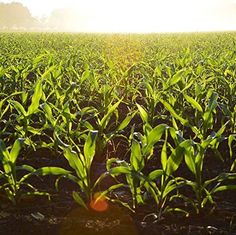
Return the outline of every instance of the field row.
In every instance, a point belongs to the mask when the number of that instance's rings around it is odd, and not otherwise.
[[[52,34],[0,34],[0,152],[0,195],[4,202],[9,201],[14,204],[19,204],[23,198],[35,195],[50,197],[50,193],[33,185],[34,178],[49,175],[56,175],[55,188],[60,189],[60,181],[64,178],[73,182],[78,186],[78,190],[72,192],[72,197],[80,205],[88,209],[90,202],[99,203],[105,200],[121,204],[135,212],[141,205],[155,202],[155,212],[158,218],[168,212],[178,212],[186,215],[206,213],[216,206],[220,195],[224,192],[236,189],[235,131],[236,125],[235,39],[236,35],[231,33],[207,35],[209,34],[157,35],[96,35]],[[42,150],[51,158],[59,157],[63,160],[60,166],[52,166],[34,167],[28,164],[30,158],[39,158]],[[104,163],[107,167],[101,174],[93,178],[93,163]],[[114,196],[119,189],[125,191],[129,196],[125,199]],[[104,185],[107,179],[113,179],[111,184]]]

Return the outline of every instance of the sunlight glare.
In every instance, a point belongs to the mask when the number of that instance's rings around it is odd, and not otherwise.
[[[73,26],[74,30],[81,28],[81,21],[86,22],[83,26],[83,31],[104,32],[157,32],[193,31],[203,28],[207,20],[207,14],[203,15],[202,4],[204,4],[203,0],[198,1],[180,0],[179,1],[173,0],[150,0],[142,1],[126,0],[114,1],[106,0],[94,1],[90,0],[82,3],[78,1],[76,6],[78,19],[74,21]],[[200,27],[199,22],[201,22]]]
[[[231,30],[236,30],[236,0],[85,0],[43,0],[39,1],[25,0],[16,0],[28,7],[34,17],[39,19],[43,18],[48,22],[53,22],[51,30],[82,32],[111,32],[141,33],[164,32],[187,32],[208,31]],[[12,0],[0,0],[7,3],[14,1]],[[58,17],[58,11],[60,12]]]
[[[95,211],[100,212],[104,212],[108,210],[108,203],[105,197],[103,197],[105,196],[101,197],[100,198],[101,194],[102,193],[99,192],[95,193],[93,199],[90,203],[90,208],[94,210]]]

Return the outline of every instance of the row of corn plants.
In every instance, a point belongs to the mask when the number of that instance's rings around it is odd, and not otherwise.
[[[24,197],[36,195],[50,197],[50,193],[37,187],[30,182],[32,177],[43,177],[47,175],[56,175],[55,189],[60,190],[61,179],[73,181],[79,190],[71,192],[73,199],[81,206],[87,209],[97,192],[101,191],[95,202],[104,197],[112,202],[121,204],[134,212],[142,205],[155,202],[155,218],[160,219],[166,213],[182,213],[186,215],[207,213],[216,207],[219,193],[236,189],[235,130],[235,74],[234,61],[236,56],[233,42],[227,39],[235,39],[235,34],[189,35],[92,35],[34,34],[0,34],[0,41],[3,46],[0,51],[0,197],[18,205]],[[36,168],[28,164],[17,164],[35,155],[41,149],[47,150],[53,156],[57,155],[67,160],[68,165]],[[91,176],[93,162],[106,162],[106,170],[94,181]],[[118,190],[124,190],[129,196],[126,201],[115,195]],[[113,185],[101,186],[107,177],[114,178]],[[223,166],[218,170],[213,169],[218,165]],[[224,45],[224,51],[218,48]]]

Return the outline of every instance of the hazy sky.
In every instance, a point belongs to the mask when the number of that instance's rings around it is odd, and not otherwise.
[[[29,8],[33,16],[40,17],[45,16],[49,16],[54,9],[65,9],[65,15],[69,17],[63,17],[62,24],[70,25],[70,29],[81,31],[98,31],[121,32],[157,32],[180,31],[204,31],[227,30],[236,30],[236,0],[76,0],[42,0],[38,1],[30,0],[14,0],[22,3]],[[13,2],[10,0],[0,0],[0,2]]]

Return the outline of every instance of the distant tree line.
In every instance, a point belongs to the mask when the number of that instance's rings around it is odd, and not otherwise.
[[[37,24],[37,20],[33,17],[32,17],[30,12],[28,8],[22,5],[21,3],[14,2],[12,3],[0,3],[0,29],[10,30],[19,29],[28,29],[36,26]]]
[[[17,2],[9,3],[0,3],[0,31],[26,31],[33,30],[31,31],[44,30],[69,30],[71,26],[74,19],[71,13],[68,9],[55,9],[49,17],[40,19],[37,19],[32,16],[28,8],[21,4]]]

